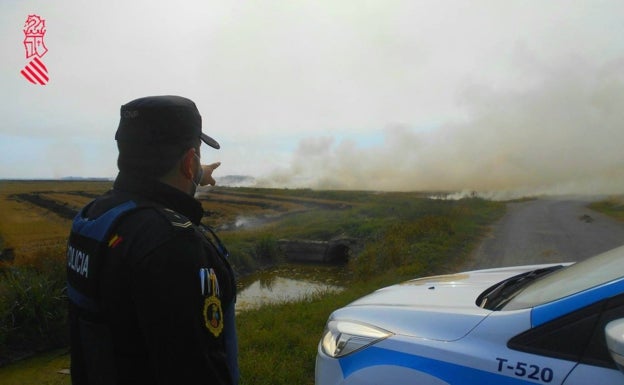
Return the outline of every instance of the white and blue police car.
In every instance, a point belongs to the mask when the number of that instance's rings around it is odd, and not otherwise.
[[[378,290],[332,313],[318,347],[315,376],[316,385],[410,384],[427,385],[478,385],[563,384],[567,385],[624,384],[624,374],[620,370],[624,364],[624,246],[577,263],[498,268],[416,279]]]

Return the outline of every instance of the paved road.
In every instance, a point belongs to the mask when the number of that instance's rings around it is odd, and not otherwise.
[[[494,225],[492,231],[475,251],[471,260],[467,265],[466,269],[474,269],[553,262],[578,261],[599,253],[624,244],[624,224],[585,207],[591,200],[580,198],[545,198],[525,202],[509,203],[506,215]]]

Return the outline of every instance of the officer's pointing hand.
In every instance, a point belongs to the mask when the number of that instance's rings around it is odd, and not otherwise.
[[[202,165],[203,171],[203,176],[199,184],[202,186],[209,185],[214,186],[216,183],[215,179],[212,177],[212,173],[216,168],[220,166],[221,162],[217,162],[209,165]]]

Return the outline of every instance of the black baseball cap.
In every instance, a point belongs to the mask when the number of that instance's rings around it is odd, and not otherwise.
[[[193,138],[199,138],[208,145],[216,149],[220,148],[219,142],[202,132],[202,121],[201,116],[194,102],[184,97],[171,95],[162,96],[151,96],[139,98],[122,105],[120,111],[120,122],[115,137],[116,141],[134,144],[140,147],[151,146],[166,146],[178,143],[184,143]]]

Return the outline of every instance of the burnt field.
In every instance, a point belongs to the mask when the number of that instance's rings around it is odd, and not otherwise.
[[[351,208],[351,204],[345,202],[331,201],[324,199],[299,198],[278,196],[254,191],[237,191],[225,187],[221,187],[208,192],[201,193],[198,198],[202,203],[206,218],[221,218],[225,220],[231,220],[234,216],[242,214],[246,215],[277,216],[281,214],[299,212],[314,209],[334,210]],[[72,220],[83,206],[100,195],[100,193],[81,191],[66,191],[50,190],[44,191],[16,193],[8,195],[7,199],[13,200],[19,203],[30,204],[56,215],[61,218]]]
[[[93,199],[109,190],[113,182],[95,181],[0,181],[0,249],[11,249],[13,255],[28,254],[34,250],[64,243],[71,221],[80,209]],[[201,192],[197,195],[204,209],[204,223],[223,231],[236,229],[240,223],[250,223],[251,217],[254,224],[272,222],[284,217],[313,210],[342,210],[350,208],[353,204],[345,200],[321,196],[314,197],[302,196],[308,190],[274,190],[239,188],[215,187]],[[243,216],[246,221],[240,221]]]
[[[22,193],[10,195],[8,199],[13,199],[19,202],[27,202],[49,211],[57,215],[62,218],[71,219],[76,215],[77,209],[69,206],[67,202],[59,201],[45,197],[46,192],[39,192],[35,193]],[[79,192],[71,192],[80,196],[86,196],[92,198],[94,194],[91,194]]]

